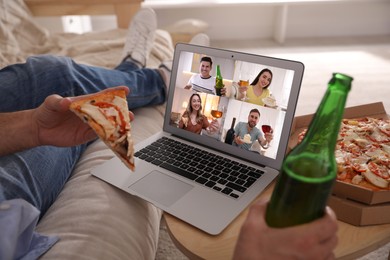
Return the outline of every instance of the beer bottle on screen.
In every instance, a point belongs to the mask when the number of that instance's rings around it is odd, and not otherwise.
[[[230,144],[234,143],[233,142],[235,131],[234,132],[234,127],[236,119],[237,118],[233,118],[231,128],[227,131],[225,141],[225,143]]]
[[[220,65],[217,65],[216,68],[216,76],[215,85],[216,95],[220,96],[222,95],[221,93],[221,89],[224,87],[223,80],[220,69]]]
[[[281,172],[276,184],[266,211],[266,221],[270,227],[285,227],[292,226],[309,222],[321,217],[324,215],[327,201],[337,174],[337,166],[335,158],[335,148],[347,97],[353,78],[340,73],[334,73],[329,83],[325,94],[309,126],[304,138],[286,157],[283,162]]]

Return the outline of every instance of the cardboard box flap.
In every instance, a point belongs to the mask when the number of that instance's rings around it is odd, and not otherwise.
[[[377,191],[374,191],[364,187],[359,187],[355,185],[343,182],[337,181],[334,186],[332,192],[335,195],[341,198],[362,202],[366,204],[376,204],[385,203],[390,201],[390,191],[381,190]]]
[[[369,117],[375,117],[373,118],[383,117],[387,118],[387,115],[384,106],[382,102],[377,102],[375,103],[374,103],[363,105],[346,108],[344,112],[344,118],[350,118]]]
[[[382,102],[377,102],[375,103],[374,103],[345,108],[343,118],[349,118],[372,117],[376,118],[380,117],[384,117],[387,118],[386,112],[384,106]],[[310,114],[312,115],[307,115],[299,116],[294,118],[291,133],[294,133],[297,129],[304,128],[308,127],[314,115],[315,114]]]

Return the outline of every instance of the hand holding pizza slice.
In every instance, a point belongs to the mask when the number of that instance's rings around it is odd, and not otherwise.
[[[94,94],[88,95],[78,98],[71,103],[70,108],[76,115],[89,124],[91,128],[95,131],[98,136],[133,172],[135,168],[134,161],[134,153],[133,142],[131,134],[131,128],[129,112],[126,97],[126,92],[125,88],[113,88]]]

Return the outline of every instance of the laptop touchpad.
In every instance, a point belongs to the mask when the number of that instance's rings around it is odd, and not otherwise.
[[[193,188],[193,186],[179,180],[173,178],[158,171],[153,171],[129,187],[130,188],[135,191],[154,201],[158,202],[165,206],[170,206],[183,196]]]

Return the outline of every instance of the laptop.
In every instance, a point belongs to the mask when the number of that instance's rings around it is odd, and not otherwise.
[[[179,43],[175,48],[171,78],[162,131],[141,142],[136,145],[135,172],[132,172],[116,157],[91,170],[93,175],[127,192],[143,199],[172,215],[211,235],[216,235],[222,232],[278,175],[287,147],[304,70],[304,66],[300,62],[234,51]],[[235,120],[234,128],[239,122],[247,123],[249,112],[257,108],[261,115],[256,127],[260,130],[263,123],[272,126],[274,137],[268,148],[264,149],[256,141],[245,149],[230,143],[225,143],[226,135]],[[269,88],[276,102],[276,106],[272,107],[261,106],[234,98],[236,89],[234,82],[241,80],[254,80],[261,70],[266,68],[271,70],[273,75]],[[207,55],[213,59],[212,68],[219,64],[227,91],[226,96],[218,96],[211,93],[201,93],[184,87],[192,74],[198,73],[200,58]],[[203,129],[199,134],[180,127],[181,116],[188,106],[190,96],[195,93],[200,95],[202,103],[202,112],[208,121],[217,120],[219,127],[212,132]],[[214,69],[211,74],[215,76]]]

